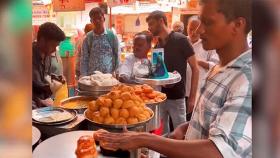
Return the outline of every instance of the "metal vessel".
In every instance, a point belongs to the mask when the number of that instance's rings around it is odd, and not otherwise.
[[[152,115],[148,120],[142,122],[136,123],[138,124],[121,125],[113,125],[103,124],[95,122],[88,118],[87,113],[87,109],[84,113],[84,117],[89,121],[88,126],[90,130],[104,129],[111,132],[123,132],[123,131],[125,128],[130,131],[147,132],[148,132],[148,130],[147,126],[149,123],[154,117],[154,113],[150,108],[149,110],[151,111]]]
[[[66,109],[70,109],[62,106],[66,105],[64,104],[74,101],[81,100],[90,101],[95,100],[95,97],[89,96],[73,96],[75,97],[70,97],[65,99],[61,101],[61,103],[60,107]],[[86,107],[82,107],[78,108],[72,108],[71,109],[72,110],[76,110],[79,114],[83,114],[83,112],[88,108]]]
[[[78,94],[78,95],[89,96],[94,97],[94,99],[96,99],[100,96],[106,94],[112,90],[113,86],[93,86],[84,84],[80,82],[78,82],[78,89],[76,90]]]
[[[86,114],[87,113],[87,109],[84,113],[84,117],[89,121],[88,126],[89,129],[92,130],[104,129],[111,132],[115,132],[119,133],[124,131],[124,129],[127,129],[129,131],[146,132],[148,132],[148,126],[147,126],[149,123],[154,117],[154,111],[153,113],[151,109],[148,109],[151,111],[152,115],[148,120],[135,124],[125,125],[112,125],[102,124],[95,122],[88,118]],[[130,150],[130,158],[141,158],[141,149],[137,149],[135,150]]]
[[[160,107],[160,105],[166,101],[166,99],[161,102],[153,103],[148,104],[150,103],[146,103],[146,106],[151,109],[154,113],[154,117],[150,120],[152,121],[149,121],[147,125],[147,129],[148,131],[152,131],[158,129],[160,127],[161,123]]]
[[[110,91],[85,91],[78,89],[76,89],[77,94],[80,96],[84,96],[93,97],[95,99],[96,99],[101,96],[108,93]]]
[[[169,78],[163,79],[157,79],[145,78],[141,78],[135,77],[135,81],[138,83],[143,84],[147,84],[153,86],[159,86],[173,84],[180,82],[182,78],[181,79],[181,75],[177,72],[172,72],[174,73],[169,72],[168,75],[169,73]]]

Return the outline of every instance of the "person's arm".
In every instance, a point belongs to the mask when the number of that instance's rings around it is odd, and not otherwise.
[[[223,157],[212,141],[207,139],[203,140],[193,140],[189,141],[185,140],[177,140],[165,138],[156,135],[148,134],[144,134],[138,137],[139,142],[139,146],[144,147],[146,147],[150,149],[165,155],[166,156],[170,158],[189,158],[187,157],[194,158],[221,158]]]
[[[186,122],[180,125],[171,133],[166,137],[173,139],[182,140],[185,138],[185,135],[189,125],[189,122]]]
[[[131,80],[132,71],[134,62],[133,60],[132,62],[132,55],[131,57],[130,55],[126,57],[125,61],[121,64],[120,64],[118,72],[119,74],[119,80],[122,82],[127,83],[131,83],[130,79]]]
[[[36,65],[33,64],[32,77],[32,99],[35,103],[37,108],[39,107],[43,107],[48,105],[50,105],[45,102],[41,100],[46,99],[53,94],[52,93],[50,86],[51,85],[46,82],[43,82],[41,79],[39,71],[36,66]]]
[[[216,50],[211,50],[210,52],[209,50],[210,56],[208,60],[209,65],[209,69],[212,69],[215,65],[219,64],[220,60],[218,54],[217,55]]]
[[[219,151],[216,147],[211,140],[194,140],[190,141],[184,140],[177,140],[166,138],[164,137],[142,132],[142,133],[133,132],[117,133],[113,133],[103,132],[98,135],[98,140],[105,142],[107,148],[129,150],[137,149],[140,148],[145,147],[157,152],[161,153],[170,158],[189,158],[187,157],[196,158],[222,158],[222,157]]]
[[[188,62],[190,66],[192,72],[191,81],[191,86],[190,93],[188,101],[188,104],[189,112],[191,112],[194,106],[196,98],[197,88],[198,90],[199,71],[198,66],[195,55],[193,55],[188,58]]]
[[[222,107],[217,114],[215,121],[210,125],[209,134],[209,139],[213,141],[221,153],[225,158],[230,157],[252,157],[252,78],[251,69],[247,69],[243,69],[244,74],[239,75],[231,84],[228,90],[226,98]]]
[[[118,68],[120,66],[121,62],[121,54],[120,43],[116,34],[115,35],[115,41],[114,41],[117,48],[116,48],[118,53],[116,54],[118,54],[117,63],[117,67],[115,68]]]
[[[198,60],[197,62],[199,66],[200,66],[204,69],[209,70],[210,68],[210,66],[208,62],[202,60]]]
[[[44,82],[41,80],[39,70],[36,68],[37,67],[33,65],[32,77],[32,81],[33,93],[41,94],[45,94],[46,96],[50,96],[52,93],[50,88],[50,84],[49,84],[46,82]]]
[[[212,50],[207,52],[208,53],[207,57],[208,56],[206,61],[202,60],[198,60],[198,65],[207,70],[207,71],[217,64],[219,63],[219,58],[215,50]]]
[[[88,43],[89,37],[86,37],[83,42],[82,47],[81,53],[80,64],[80,77],[88,75],[89,63],[89,59],[90,49]]]

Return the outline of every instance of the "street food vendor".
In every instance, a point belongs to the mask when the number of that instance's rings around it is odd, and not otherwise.
[[[147,59],[147,55],[151,48],[152,34],[148,31],[143,31],[138,33],[134,36],[133,43],[133,54],[128,55],[125,60],[123,64],[120,65],[119,72],[119,79],[121,82],[128,83],[134,83],[133,78],[134,78],[133,69],[134,65],[137,61],[141,61],[143,59]]]
[[[106,145],[111,148],[133,149],[145,147],[173,158],[185,158],[190,157],[203,158],[207,157],[212,158],[218,158],[222,157],[229,158],[252,157],[252,51],[249,47],[247,41],[247,35],[251,28],[251,12],[252,0],[202,0],[201,15],[200,14],[201,24],[197,30],[201,36],[203,48],[207,50],[216,49],[220,59],[220,63],[212,68],[207,76],[206,82],[200,91],[200,95],[196,104],[191,120],[179,126],[166,138],[146,133],[127,132],[121,133],[111,133],[101,132],[99,139],[106,142]]]
[[[50,84],[50,80],[48,80],[50,77],[54,79],[55,77],[57,81],[61,81],[63,82],[62,76],[58,76],[52,75],[51,70],[51,54],[55,52],[56,48],[59,44],[59,43],[65,39],[65,35],[63,31],[55,24],[54,23],[46,22],[39,27],[37,38],[37,42],[34,42],[32,46],[32,67],[33,65],[32,72],[32,97],[33,103],[35,107],[45,106],[53,103],[50,101],[46,101],[52,94],[52,90],[55,86],[54,84]]]

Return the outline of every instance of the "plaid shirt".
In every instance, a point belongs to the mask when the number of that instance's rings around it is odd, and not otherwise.
[[[206,80],[204,86],[201,88],[199,97],[186,133],[185,140],[204,139],[210,139],[216,146],[224,158],[234,158],[241,157],[243,158],[252,157],[252,51],[248,50],[231,62],[212,78]]]

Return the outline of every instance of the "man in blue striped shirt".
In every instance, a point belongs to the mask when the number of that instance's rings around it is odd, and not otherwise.
[[[84,76],[88,76],[94,74],[94,71],[99,71],[103,73],[114,73],[118,67],[119,63],[119,43],[117,38],[115,34],[110,30],[105,28],[104,23],[105,21],[104,12],[101,8],[97,7],[91,10],[89,14],[91,21],[94,25],[94,29],[86,34],[86,36],[83,42],[80,60],[80,73],[81,77]]]
[[[202,8],[200,17],[201,21],[198,31],[201,36],[203,47],[207,50],[216,49],[220,59],[220,64],[212,68],[209,72],[203,87],[202,87],[190,122],[183,124],[176,128],[174,132],[169,135],[169,138],[165,138],[146,133],[127,132],[119,134],[107,133],[101,132],[100,139],[109,142],[107,146],[112,148],[131,149],[145,147],[173,158],[218,158],[222,157],[229,158],[243,158],[252,157],[252,53],[247,42],[247,35],[251,28],[251,6],[252,0],[202,0]]]

